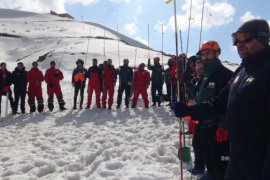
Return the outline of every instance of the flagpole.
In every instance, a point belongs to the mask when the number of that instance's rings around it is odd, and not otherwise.
[[[199,45],[199,49],[201,45],[201,43],[202,31],[203,25],[204,11],[204,5],[205,1],[203,0],[202,14],[201,19],[201,25],[200,32]]]
[[[118,41],[118,56],[119,66],[120,68],[120,53],[119,40]],[[118,24],[117,27],[117,32],[119,32],[118,29]]]
[[[150,48],[149,50],[150,44],[149,46],[150,43],[150,39],[149,41],[150,38],[149,25],[148,23],[148,60],[150,57]]]
[[[192,0],[191,1],[190,8],[189,19],[188,30],[187,43],[186,55],[188,55],[189,43],[190,30],[191,18],[192,4]]]
[[[164,37],[163,24],[162,25],[162,66],[163,64],[163,49]]]

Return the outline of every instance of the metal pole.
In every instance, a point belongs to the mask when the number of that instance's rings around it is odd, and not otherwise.
[[[88,39],[87,48],[85,55],[86,53],[85,60],[85,65],[87,61],[88,49],[89,49],[89,45],[91,34],[91,29],[90,27],[90,31]]]
[[[191,18],[192,4],[192,0],[191,0],[190,9],[189,19],[188,30],[187,43],[186,55],[188,55],[189,43],[190,29],[190,23],[191,25],[190,21],[191,23]]]
[[[119,40],[118,41],[118,56],[119,66],[120,68],[120,53]],[[118,31],[118,24],[117,26],[117,33]]]
[[[135,49],[135,57],[134,64],[134,68],[136,68],[136,64],[137,54],[137,46]]]
[[[63,57],[65,52],[66,52],[66,50],[68,43],[66,43],[65,48],[63,52],[59,63],[58,68],[59,69],[62,62]]]
[[[163,24],[162,25],[162,66],[163,64],[163,58],[164,60],[163,53],[163,49],[164,37]]]
[[[106,60],[106,56],[105,49],[106,49],[105,44],[105,27],[104,29],[104,49],[103,47],[104,53],[103,51],[104,60]]]
[[[199,45],[199,49],[201,45],[201,41],[202,33],[203,25],[204,11],[204,5],[205,1],[203,1],[202,13],[201,20],[201,25],[200,32]]]
[[[179,31],[179,37],[181,48],[181,53],[183,53],[183,48],[182,37],[181,28]]]
[[[149,50],[150,44],[149,46],[150,43],[150,39],[149,41],[150,38],[149,25],[148,23],[148,60],[150,57],[150,48]]]

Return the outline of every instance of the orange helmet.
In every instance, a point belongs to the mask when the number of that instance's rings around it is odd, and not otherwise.
[[[213,50],[218,52],[221,53],[221,50],[219,44],[215,41],[209,41],[205,42],[201,45],[200,50],[200,51],[207,50]]]

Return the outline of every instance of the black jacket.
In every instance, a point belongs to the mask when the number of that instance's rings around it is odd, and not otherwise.
[[[230,141],[231,139],[231,164],[229,165],[229,169],[234,169],[235,176],[231,176],[230,179],[237,177],[245,177],[246,180],[263,180],[270,179],[270,47],[253,57],[248,58],[243,60],[241,65],[234,75],[229,86],[217,97],[206,104],[203,104],[193,107],[201,112],[196,115],[198,119],[207,116],[212,115],[217,112],[222,113],[226,112]]]
[[[16,69],[12,72],[12,84],[14,85],[14,89],[15,93],[18,91],[26,91],[27,87],[27,72],[24,67],[23,71],[22,69],[21,72],[18,68],[14,68]]]
[[[132,82],[133,78],[133,71],[131,67],[127,66],[120,66],[120,69],[117,70],[117,74],[119,74],[120,83],[118,84],[129,84],[127,83]]]
[[[11,72],[10,72],[6,70],[6,76],[5,81],[2,74],[2,72],[0,69],[0,88],[1,92],[2,90],[5,85],[10,86],[11,86],[12,82],[12,77]]]
[[[79,69],[77,66],[73,71],[72,76],[72,82],[75,86],[76,87],[80,87],[84,88],[85,86],[85,84],[87,76],[87,70],[84,68]],[[76,81],[76,77],[78,74],[82,74],[84,76],[84,80],[82,81]]]
[[[152,71],[151,78],[151,80],[152,84],[162,86],[163,82],[164,84],[163,70],[161,65],[160,64],[156,64],[152,66],[150,63],[150,61],[148,61],[148,69]]]

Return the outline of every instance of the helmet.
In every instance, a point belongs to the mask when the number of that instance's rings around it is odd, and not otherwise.
[[[207,50],[213,50],[218,52],[221,53],[221,50],[219,44],[215,41],[209,41],[205,42],[201,45],[200,50],[200,51]]]

